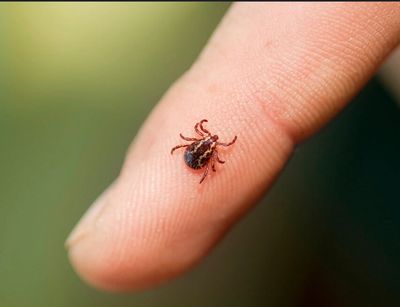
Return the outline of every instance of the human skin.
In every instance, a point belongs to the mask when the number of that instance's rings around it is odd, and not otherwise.
[[[400,3],[337,3],[237,3],[233,5],[200,56],[188,72],[173,85],[147,119],[129,150],[119,176],[88,211],[66,241],[71,261],[80,276],[95,287],[116,291],[131,291],[151,287],[180,275],[204,258],[235,222],[248,212],[267,191],[282,169],[296,146],[319,129],[340,111],[375,72],[385,58],[400,41]],[[191,170],[183,163],[181,154],[170,155],[171,148],[180,143],[179,132],[192,137],[194,124],[204,118],[208,119],[207,128],[219,135],[221,141],[230,141],[234,135],[239,136],[235,144],[220,151],[221,158],[226,161],[200,185],[201,172]]]

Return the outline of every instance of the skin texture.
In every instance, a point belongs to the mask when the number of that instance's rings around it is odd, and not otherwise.
[[[372,75],[392,49],[400,42],[400,4],[393,3],[235,3],[227,14],[195,64],[168,92],[151,114],[141,129],[128,153],[120,175],[113,184],[96,202],[72,233],[67,242],[71,262],[80,276],[95,287],[110,290],[135,290],[151,287],[182,274],[202,259],[234,223],[253,206],[268,189],[283,167],[297,144],[314,133],[343,108]],[[169,155],[171,148],[176,145],[178,134],[191,135],[194,123],[202,118],[209,118],[209,130],[217,132],[221,140],[226,140],[237,134],[238,140],[234,146],[221,149],[220,155],[228,162],[199,186],[199,172],[186,167],[180,154]]]

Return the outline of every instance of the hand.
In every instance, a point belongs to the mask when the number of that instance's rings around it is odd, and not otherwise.
[[[393,3],[236,3],[231,9],[195,64],[170,90],[149,117],[130,149],[120,175],[109,189],[100,197],[71,234],[67,242],[71,261],[80,275],[96,287],[112,290],[134,290],[152,286],[181,274],[201,260],[235,222],[252,207],[268,189],[283,167],[297,144],[314,133],[339,112],[372,75],[400,39],[400,4]],[[200,174],[187,168],[179,155],[170,156],[170,149],[178,143],[180,132],[190,136],[194,124],[205,117],[209,120],[207,127],[224,141],[229,141],[234,135],[238,136],[237,142],[227,150],[220,153],[225,162],[199,186]]]

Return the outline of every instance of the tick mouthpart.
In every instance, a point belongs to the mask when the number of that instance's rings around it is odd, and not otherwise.
[[[213,135],[211,138],[212,141],[215,142],[217,141],[219,137],[217,136],[219,135]]]

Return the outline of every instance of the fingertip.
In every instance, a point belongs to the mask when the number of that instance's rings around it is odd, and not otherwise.
[[[220,53],[210,47],[208,53],[216,55],[218,65],[210,65],[210,56],[206,56],[196,72],[191,71],[189,76],[198,80],[187,78],[179,83],[179,90],[172,90],[146,124],[132,149],[136,153],[127,158],[119,183],[105,208],[90,227],[85,228],[85,236],[79,236],[80,240],[71,240],[69,256],[78,274],[89,283],[97,288],[115,291],[123,291],[144,289],[175,277],[186,271],[203,258],[229,227],[248,210],[271,184],[290,156],[296,141],[312,133],[333,116],[362,83],[363,79],[359,78],[354,82],[358,86],[350,86],[345,95],[336,89],[347,75],[337,78],[337,73],[350,67],[355,68],[355,76],[361,71],[372,72],[376,62],[361,64],[357,61],[341,66],[342,61],[307,61],[299,60],[319,53],[320,49],[315,47],[315,36],[308,32],[303,35],[310,42],[306,48],[292,48],[298,33],[291,33],[279,42],[287,58],[276,52],[254,53],[249,58],[240,47],[230,55],[231,62],[227,64],[220,59]],[[205,111],[212,114],[212,131],[225,133],[222,140],[230,140],[234,133],[240,134],[240,142],[225,154],[229,163],[197,186],[199,173],[188,171],[183,162],[168,156],[173,136],[177,136],[182,127],[191,127]],[[263,39],[253,35],[256,22],[252,21],[250,26],[245,22],[238,33],[231,31],[234,39],[220,43],[231,52],[237,45],[237,38],[244,37],[249,44]],[[221,93],[218,97],[212,96],[205,90],[214,77],[220,85]],[[324,38],[331,34],[331,27],[323,25],[317,34]],[[368,43],[372,39],[361,30],[358,46],[363,46],[363,39]],[[276,33],[267,33],[280,39],[282,35],[276,23]],[[262,15],[257,24],[266,25],[262,22],[269,19]],[[280,16],[288,16],[286,9],[280,9]],[[252,51],[258,50],[258,44],[248,47]],[[346,30],[348,26],[340,25],[339,30]],[[237,8],[235,16],[243,16]],[[243,82],[250,75],[252,82]],[[352,50],[353,44],[342,48]],[[337,50],[333,50],[331,55],[337,57]],[[343,37],[355,33],[343,32]],[[249,35],[243,35],[243,29],[248,31]],[[253,85],[255,78],[260,85]],[[209,121],[203,118],[199,124]],[[236,134],[232,143],[239,139]],[[275,18],[277,23],[281,23],[280,18]],[[269,10],[266,15],[276,13]],[[170,151],[171,156],[177,147]],[[242,21],[246,18],[235,18]]]

